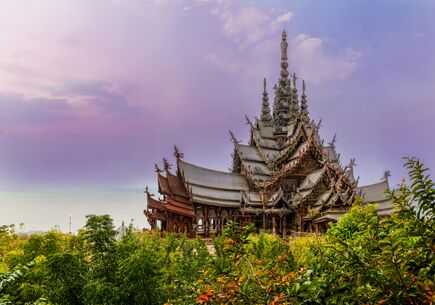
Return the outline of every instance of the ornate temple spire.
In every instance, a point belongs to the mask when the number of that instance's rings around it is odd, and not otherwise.
[[[287,51],[288,47],[287,38],[287,33],[284,29],[282,33],[281,50],[281,65],[280,80],[280,84],[282,88],[286,88],[288,83],[288,78],[289,74],[288,69],[288,58]]]
[[[260,116],[261,121],[265,121],[268,122],[272,120],[272,118],[270,114],[269,100],[268,95],[266,88],[266,78],[264,78],[263,89],[262,107],[261,114],[261,118]]]
[[[276,118],[277,116],[279,103],[278,102],[278,92],[279,92],[277,84],[275,84],[273,88],[275,98],[273,104],[273,117]]]
[[[288,48],[287,38],[287,34],[285,30],[282,32],[281,49],[281,68],[280,77],[277,85],[275,91],[275,96],[273,108],[273,117],[276,124],[277,133],[285,133],[286,131],[285,127],[288,123],[290,119],[289,112],[291,96],[290,87],[290,82],[289,80],[287,48]]]
[[[296,81],[297,79],[296,73],[293,73],[292,76],[292,87],[293,87],[291,96],[290,101],[290,120],[294,120],[297,118],[299,110],[298,100],[298,94]]]
[[[303,79],[302,84],[302,92],[300,110],[300,117],[302,122],[304,122],[308,123],[309,121],[309,115],[307,98],[306,93],[305,94],[306,90],[305,82]]]

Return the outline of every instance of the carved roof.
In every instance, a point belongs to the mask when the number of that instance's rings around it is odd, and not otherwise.
[[[389,190],[389,186],[387,182],[385,181],[380,181],[380,182],[368,185],[362,186],[357,188],[357,190],[361,192],[361,195],[366,203],[374,203],[387,200],[387,195],[384,191]]]
[[[170,197],[168,201],[163,201],[154,199],[149,193],[147,199],[147,209],[151,209],[151,211],[148,211],[149,217],[153,217],[156,219],[162,219],[162,218],[166,219],[166,216],[163,217],[164,213],[168,212],[194,218],[195,214],[191,205],[171,199]]]
[[[246,178],[239,174],[225,172],[209,169],[186,162],[182,160],[178,162],[178,166],[185,181],[190,185],[194,185],[206,187],[213,189],[230,190],[234,190],[238,191],[243,190],[249,190],[248,185],[246,181]]]
[[[307,175],[306,177],[300,185],[299,188],[299,190],[310,189],[314,187],[314,185],[316,185],[326,170],[326,167],[325,167],[321,169],[313,172]]]
[[[179,177],[168,172],[167,175],[166,179],[167,179],[169,186],[171,190],[172,194],[180,196],[185,198],[189,198],[185,187],[182,181]]]
[[[159,192],[166,195],[170,195],[172,193],[170,187],[169,188],[169,183],[166,177],[165,177],[159,173],[158,174],[158,182]]]

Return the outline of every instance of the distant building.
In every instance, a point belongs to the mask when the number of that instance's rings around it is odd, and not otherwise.
[[[265,79],[263,91],[260,117],[253,121],[245,117],[250,127],[250,136],[248,144],[241,144],[231,132],[234,148],[231,172],[222,172],[201,167],[185,161],[182,153],[175,146],[176,171],[172,172],[172,167],[167,160],[163,158],[163,170],[156,165],[158,188],[161,197],[157,198],[146,189],[147,199],[147,208],[144,212],[151,227],[171,232],[186,232],[191,235],[199,234],[204,237],[221,233],[223,225],[230,220],[235,220],[243,225],[253,223],[259,229],[284,236],[299,232],[325,232],[330,221],[335,222],[348,211],[357,196],[363,196],[367,202],[381,202],[379,209],[382,214],[391,213],[392,206],[383,193],[388,186],[388,175],[379,183],[358,188],[358,183],[353,174],[354,160],[344,167],[341,163],[335,148],[335,137],[326,145],[319,135],[320,122],[310,120],[305,82],[302,81],[302,93],[299,98],[296,75],[289,76],[287,54],[287,40],[285,30],[282,34],[281,49],[281,68],[279,81],[273,88],[274,98],[271,110]]]
[[[128,229],[125,225],[124,221],[123,220],[121,226],[116,229],[116,240],[118,240],[122,239],[122,237],[126,234]]]

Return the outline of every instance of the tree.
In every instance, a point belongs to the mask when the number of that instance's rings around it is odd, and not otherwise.
[[[151,249],[143,248],[138,249],[128,257],[120,261],[118,273],[117,275],[119,280],[120,286],[121,300],[122,304],[134,304],[143,305],[164,304],[164,291],[162,288],[162,273],[159,258],[159,253],[153,252]]]
[[[78,305],[83,304],[82,297],[87,269],[86,263],[80,255],[71,253],[57,253],[49,258],[47,262],[47,279],[46,277],[47,295],[51,301],[58,304],[73,305]]]
[[[84,288],[84,300],[85,304],[117,304],[119,299],[119,293],[115,277],[117,266],[116,247],[116,231],[112,220],[109,215],[103,215],[99,216],[93,215],[88,215],[86,224],[82,233],[84,238],[87,243],[89,253],[90,263],[89,273],[87,275],[87,282]]]
[[[103,215],[99,216],[93,215],[86,215],[87,221],[83,233],[85,239],[88,243],[90,252],[96,259],[100,259],[106,255],[113,250],[116,241],[115,237],[117,233],[113,224],[113,220],[111,219],[109,215]]]

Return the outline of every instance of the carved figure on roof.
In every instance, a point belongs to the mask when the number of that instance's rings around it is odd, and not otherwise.
[[[183,158],[184,158],[184,154],[180,151],[176,145],[174,145],[174,156],[178,162],[180,160]]]
[[[168,172],[171,170],[172,166],[165,157],[164,159],[163,157],[163,163],[165,171]]]
[[[155,196],[155,195],[149,192],[149,187],[147,186],[146,185],[144,193],[146,193],[148,198],[149,197]]]
[[[389,178],[391,175],[390,171],[389,170],[385,170],[383,174],[382,180],[388,183]]]
[[[229,130],[230,136],[231,136],[231,140],[232,140],[234,144],[239,144],[240,142],[241,141],[237,140],[235,136],[231,130]]]
[[[328,142],[329,145],[334,148],[335,147],[336,139],[337,135],[335,133],[331,141],[332,142]]]
[[[155,166],[155,172],[160,173],[164,171],[160,169],[156,163]]]

